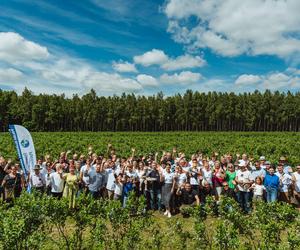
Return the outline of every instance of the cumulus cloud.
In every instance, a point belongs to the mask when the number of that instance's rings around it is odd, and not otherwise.
[[[262,80],[260,76],[256,75],[251,75],[253,74],[247,75],[248,74],[244,74],[240,76],[236,79],[235,84],[238,85],[242,86],[246,85],[250,85],[257,84]]]
[[[181,69],[190,68],[202,67],[207,64],[206,63],[206,62],[202,57],[198,56],[194,56],[187,54],[180,56],[176,58],[171,58],[167,55],[166,55],[164,51],[156,49],[152,49],[152,50],[145,53],[141,55],[137,56],[134,57],[134,62],[138,64],[140,64],[144,66],[158,65],[163,69],[168,71],[172,71]]]
[[[0,32],[0,61],[4,61],[9,63],[13,63],[21,61],[36,60],[46,60],[49,55],[47,48],[36,43],[31,41],[26,40],[26,39],[17,33],[11,32]]]
[[[134,64],[132,64],[128,62],[113,62],[113,66],[112,64],[114,70],[120,72],[131,72],[136,73],[137,71],[137,70]]]
[[[137,80],[142,86],[147,87],[155,87],[159,86],[159,84],[157,80],[157,79],[152,76],[144,74],[141,74],[137,76]]]
[[[172,35],[175,41],[185,44],[188,49],[192,50],[204,48],[208,48],[218,54],[225,56],[235,56],[243,54],[254,55],[275,55],[282,58],[294,57],[294,53],[300,53],[300,40],[299,36],[300,28],[300,17],[299,13],[300,5],[300,1],[296,0],[279,1],[251,0],[230,0],[226,1],[216,0],[169,0],[165,6],[164,11],[169,20],[168,30]],[[194,22],[189,22],[190,18],[198,21]]]
[[[300,79],[298,75],[298,71],[299,70],[295,69],[292,70],[288,68],[285,72],[269,72],[268,74],[264,75],[249,75],[245,74],[241,75],[237,78],[235,82],[235,86],[240,87],[249,87],[253,89],[265,90],[266,89],[273,90],[277,90],[296,89],[300,87]]]
[[[141,55],[135,56],[134,57],[134,61],[136,64],[140,64],[144,66],[156,65],[160,65],[168,61],[168,56],[161,50],[156,49],[152,49],[152,50],[145,53]]]
[[[86,61],[79,58],[71,57],[65,54],[59,55],[49,54],[47,48],[27,40],[18,34],[9,32],[8,34],[1,33],[2,37],[6,39],[4,43],[0,38],[0,61],[9,66],[0,68],[0,83],[6,85],[10,83],[14,83],[11,87],[20,93],[25,86],[38,93],[65,93],[71,95],[75,93],[84,94],[92,88],[96,90],[98,94],[109,95],[116,93],[129,92],[139,92],[144,88],[135,78],[125,77],[117,73],[109,73],[101,71],[95,66]]]
[[[172,75],[166,74],[164,74],[160,76],[160,80],[162,83],[169,84],[175,84],[186,85],[190,84],[197,83],[202,77],[200,73],[195,73],[188,71],[184,71],[180,73],[176,73]]]

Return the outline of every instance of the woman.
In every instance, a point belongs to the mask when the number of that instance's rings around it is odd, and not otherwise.
[[[4,178],[2,183],[2,187],[4,188],[6,202],[10,202],[14,200],[14,198],[19,197],[23,187],[24,189],[24,180],[21,174],[16,172],[18,171],[17,170],[15,166],[13,164],[10,168],[9,173]]]
[[[138,179],[137,188],[138,188],[137,192],[136,192],[139,196],[143,194],[145,190],[145,172],[146,174],[144,167],[145,169],[145,165],[143,161],[140,161],[138,165],[136,173],[137,173]]]
[[[167,162],[165,171],[161,176],[161,182],[163,183],[162,190],[162,200],[166,210],[164,214],[170,218],[171,217],[170,204],[171,199],[174,189],[175,184],[174,177],[174,173],[171,173],[171,165],[168,163]]]
[[[226,181],[231,189],[235,189],[236,184],[235,180],[236,176],[236,173],[234,167],[232,163],[230,163],[227,165],[226,178],[225,176]]]
[[[63,197],[67,198],[69,201],[69,208],[75,208],[76,194],[77,194],[78,186],[79,179],[77,175],[76,176],[75,167],[72,165],[70,165],[69,172],[62,177],[65,179],[65,186],[64,188]]]
[[[203,165],[204,167],[202,168],[202,172],[203,180],[204,180],[210,184],[211,186],[212,184],[212,172],[210,168],[209,163],[207,161],[203,161]]]
[[[222,190],[222,186],[225,179],[225,174],[223,169],[222,169],[219,161],[216,161],[215,163],[215,167],[213,173],[212,179],[214,190],[216,195],[216,199],[218,200],[221,194]]]

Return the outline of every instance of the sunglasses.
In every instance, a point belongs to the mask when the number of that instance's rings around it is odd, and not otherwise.
[[[227,187],[229,185],[224,185],[222,186]]]

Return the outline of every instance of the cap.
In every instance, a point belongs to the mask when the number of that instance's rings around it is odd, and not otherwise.
[[[262,156],[258,159],[261,161],[265,161],[265,159],[266,161],[265,156]]]

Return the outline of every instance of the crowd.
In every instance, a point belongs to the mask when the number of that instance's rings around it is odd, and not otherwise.
[[[0,199],[10,202],[20,195],[22,190],[29,186],[32,190],[59,198],[64,197],[69,200],[69,208],[74,208],[76,204],[76,197],[82,193],[89,195],[96,199],[110,199],[119,200],[125,206],[131,192],[138,196],[145,196],[148,209],[164,211],[165,216],[170,217],[187,206],[205,205],[207,197],[211,197],[217,205],[223,197],[230,197],[236,199],[244,212],[249,213],[257,201],[273,202],[277,200],[299,206],[300,202],[300,165],[293,170],[285,157],[281,157],[275,167],[263,156],[256,160],[248,158],[246,154],[233,156],[229,154],[221,156],[215,153],[208,157],[198,153],[194,154],[188,159],[183,152],[177,152],[175,148],[170,152],[163,152],[162,157],[158,159],[158,153],[145,156],[137,156],[134,148],[130,157],[118,157],[115,151],[109,143],[107,153],[103,155],[95,154],[90,146],[87,156],[75,154],[70,157],[70,151],[61,153],[58,160],[52,160],[49,154],[38,160],[31,173],[25,175],[19,165],[0,157]]]

